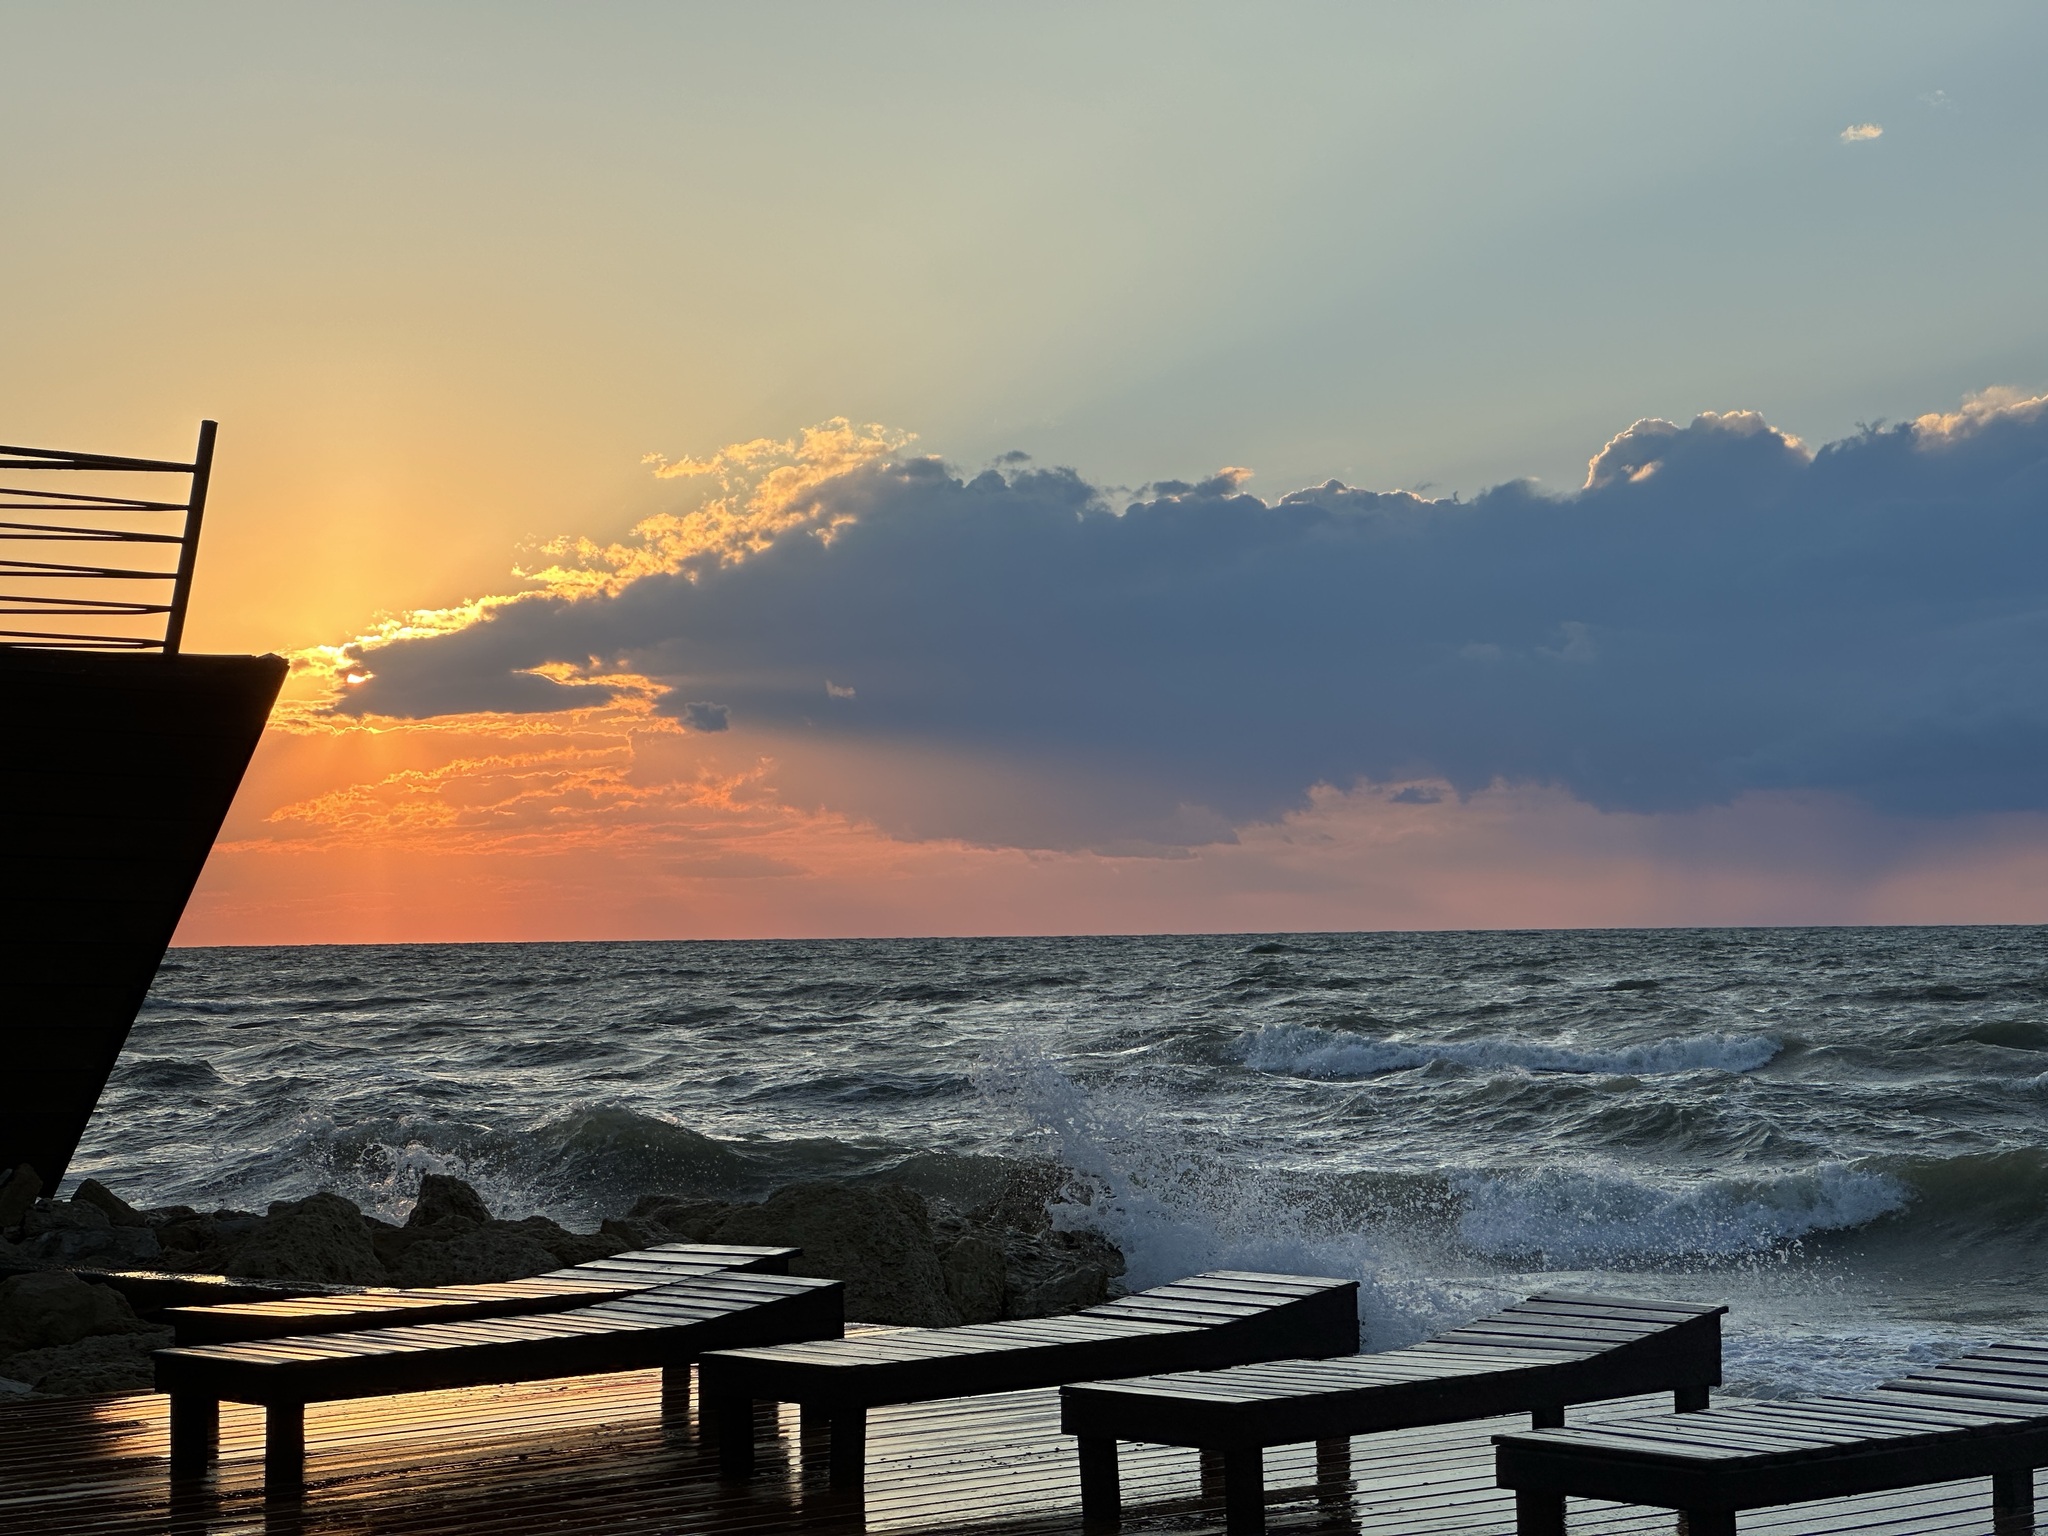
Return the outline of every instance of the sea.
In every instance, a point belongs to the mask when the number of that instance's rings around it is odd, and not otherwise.
[[[652,1191],[746,1199],[799,1179],[897,1181],[966,1209],[1030,1169],[1062,1169],[1057,1222],[1101,1231],[1126,1253],[1132,1289],[1218,1266],[1358,1278],[1363,1347],[1392,1348],[1542,1288],[1726,1302],[1728,1388],[1772,1396],[1863,1385],[1998,1337],[2048,1332],[2048,928],[1966,927],[446,945],[180,949],[168,955],[73,1166],[139,1203],[249,1208],[327,1188],[398,1218],[427,1170],[461,1174],[505,1217],[542,1213],[585,1227]]]

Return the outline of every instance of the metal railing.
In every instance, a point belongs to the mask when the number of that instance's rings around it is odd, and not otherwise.
[[[109,557],[144,562],[118,565],[1,555],[0,644],[36,648],[180,652],[215,444],[216,422],[202,420],[194,460],[188,463],[0,445],[0,517],[32,512],[50,521],[0,521],[0,544],[45,546],[34,553],[68,553],[57,547],[76,544],[144,546]],[[172,501],[114,494],[99,477],[132,475],[189,476],[186,500]],[[10,483],[23,473],[66,472],[86,489],[64,490]],[[177,533],[155,528],[166,514],[184,515]],[[169,583],[132,599],[118,594],[137,590],[130,583]],[[10,628],[8,620],[39,619],[50,628]],[[150,552],[167,561],[175,545],[175,564],[146,562]],[[92,620],[130,620],[127,624],[99,625]],[[100,628],[128,629],[131,633],[94,633]]]

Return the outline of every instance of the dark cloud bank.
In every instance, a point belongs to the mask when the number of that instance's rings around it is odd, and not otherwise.
[[[1509,483],[1462,504],[1325,485],[1266,504],[1223,479],[1158,485],[1120,512],[1072,471],[1014,467],[966,477],[931,459],[869,465],[818,491],[822,519],[852,517],[828,543],[800,528],[744,563],[638,580],[615,598],[518,602],[465,632],[379,647],[348,709],[394,715],[563,708],[593,697],[520,672],[552,662],[621,661],[670,685],[666,709],[700,728],[800,733],[1006,763],[1106,789],[1084,838],[1135,830],[1195,807],[1237,823],[1297,805],[1310,784],[1442,780],[1465,792],[1499,780],[1556,784],[1599,808],[1674,812],[1773,789],[1839,791],[1887,812],[1928,816],[2048,807],[2048,412],[2038,403],[1859,435],[1811,453],[1750,415],[1638,424],[1606,447],[1583,491],[1555,498]]]

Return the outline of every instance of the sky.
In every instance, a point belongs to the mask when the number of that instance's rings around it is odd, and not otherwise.
[[[203,415],[222,424],[189,647],[290,654],[294,675],[182,928],[180,943],[2048,920],[2048,292],[2035,269],[2048,240],[2048,13],[2033,5],[435,5],[1,6],[0,439],[48,446],[178,456]]]

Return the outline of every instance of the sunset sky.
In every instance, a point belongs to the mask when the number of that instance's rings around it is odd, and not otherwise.
[[[447,5],[10,6],[1,11],[0,442],[180,456],[203,415],[222,423],[190,647],[290,653],[299,665],[180,934],[180,943],[2048,920],[2048,11],[2037,5]]]

